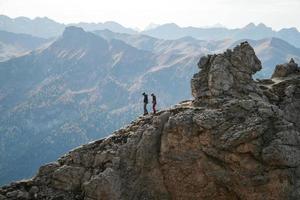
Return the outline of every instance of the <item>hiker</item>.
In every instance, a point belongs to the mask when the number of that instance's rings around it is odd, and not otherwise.
[[[147,107],[148,101],[148,96],[145,92],[142,94],[144,97],[144,115],[147,115],[148,113]]]
[[[294,59],[292,57],[289,62],[290,63],[295,63]]]
[[[153,93],[151,94],[152,98],[152,105],[153,113],[156,114],[156,108],[157,100],[156,102],[156,97]]]

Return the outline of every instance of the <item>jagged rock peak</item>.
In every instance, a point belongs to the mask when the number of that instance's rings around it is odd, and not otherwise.
[[[288,76],[294,74],[300,73],[300,66],[299,68],[297,62],[296,64],[293,58],[291,58],[289,62],[290,63],[286,63],[278,65],[277,65],[274,72],[272,76],[272,78],[283,78]]]
[[[74,26],[70,26],[66,27],[63,33],[63,37],[78,36],[82,35],[86,33],[83,28],[78,27]]]
[[[252,92],[258,92],[253,80],[251,76],[262,68],[260,61],[255,54],[254,49],[250,46],[248,42],[243,42],[232,50],[228,50],[222,54],[212,55],[205,56],[200,59],[198,65],[201,70],[200,72],[195,74],[191,82],[192,94],[195,98],[195,102],[209,102],[211,103],[225,98],[234,97],[240,97],[246,94],[247,95]]]
[[[80,44],[83,46],[87,44],[92,44],[96,46],[99,45],[97,46],[105,45],[105,43],[107,43],[105,39],[92,33],[93,32],[86,32],[83,28],[74,26],[70,26],[66,27],[61,38],[64,41],[66,41],[72,44]],[[98,44],[99,43],[101,44]]]
[[[65,28],[62,36],[53,43],[50,47],[45,50],[47,51],[51,51],[51,53],[55,53],[57,57],[64,58],[68,58],[70,59],[76,57],[79,59],[84,56],[88,59],[93,59],[93,56],[89,57],[86,55],[98,54],[97,59],[102,55],[103,57],[107,56],[106,53],[108,49],[109,45],[107,40],[90,32],[85,32],[82,28],[74,26],[70,26]],[[87,54],[88,51],[91,54]]]

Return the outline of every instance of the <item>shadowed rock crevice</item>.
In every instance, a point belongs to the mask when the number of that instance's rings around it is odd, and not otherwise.
[[[127,200],[167,200],[171,199],[180,200],[209,200],[213,199],[218,200],[293,200],[300,199],[300,130],[299,126],[300,100],[300,76],[297,71],[287,73],[283,76],[277,76],[271,80],[253,80],[252,75],[262,67],[252,47],[245,41],[233,49],[217,55],[211,55],[201,58],[199,64],[201,71],[193,76],[191,86],[194,100],[182,102],[167,110],[137,119],[127,126],[115,132],[111,136],[82,146],[69,152],[56,162],[41,167],[37,175],[30,180],[14,183],[0,189],[0,199],[42,199]]]

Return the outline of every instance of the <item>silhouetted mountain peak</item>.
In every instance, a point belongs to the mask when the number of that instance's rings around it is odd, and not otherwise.
[[[257,26],[257,27],[264,28],[269,28],[263,23],[259,23]]]
[[[160,26],[160,25],[153,23],[151,23],[147,25],[144,30],[146,31],[149,30],[156,28],[159,26]]]
[[[180,28],[177,24],[173,23],[166,23],[168,24],[161,25],[161,27],[170,28]]]
[[[104,25],[111,25],[118,26],[122,27],[122,25],[116,22],[112,21],[106,21],[105,23],[104,21]]]
[[[257,26],[253,23],[251,23],[247,24],[244,28],[245,29],[252,29],[256,27]]]
[[[101,37],[94,34],[93,33],[84,31],[84,29],[79,27],[73,26],[68,26],[70,27],[66,27],[63,33],[61,40],[57,40],[60,42],[63,42],[70,43],[72,46],[78,44],[83,46],[77,46],[79,47],[90,46],[94,46],[98,45],[99,46],[103,46],[103,44],[107,45],[107,41]]]
[[[268,27],[263,23],[258,23],[260,24],[256,25],[254,23],[250,23],[243,28],[244,29],[249,29],[247,30],[252,29],[268,30],[272,30],[272,28]]]
[[[70,37],[77,36],[75,37],[80,36],[81,36],[85,34],[86,33],[83,29],[83,28],[78,27],[74,26],[68,26],[70,27],[66,27],[63,33],[63,37],[68,37],[72,36]]]
[[[83,56],[88,56],[89,54],[92,58],[93,57],[92,55],[96,54],[100,55],[105,55],[109,47],[109,45],[107,41],[101,37],[94,34],[90,32],[86,32],[81,28],[73,26],[70,26],[66,28],[65,29],[61,38],[54,42],[54,43],[45,51],[54,53],[57,57],[70,59],[75,57],[78,59],[83,58]]]
[[[298,34],[299,32],[297,28],[293,27],[291,28],[284,28],[279,31],[281,34],[283,32],[294,33]]]
[[[36,17],[35,19],[34,17],[34,21],[38,22],[47,23],[52,23],[54,24],[58,23],[53,20],[47,17]]]

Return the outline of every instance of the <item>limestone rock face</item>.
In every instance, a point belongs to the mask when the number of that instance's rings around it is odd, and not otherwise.
[[[192,90],[196,100],[183,102],[169,109],[156,114],[140,118],[106,138],[82,146],[68,153],[55,162],[41,167],[37,175],[30,180],[13,183],[0,189],[0,199],[51,199],[118,200],[167,200],[171,199],[178,200],[254,200],[295,200],[300,199],[300,85],[300,76],[293,75],[273,80],[254,81],[251,76],[262,67],[250,44],[243,43],[231,51],[218,55],[203,57],[198,64],[202,70],[192,78]]]
[[[246,42],[239,45],[232,50],[227,50],[225,53],[216,55],[209,55],[201,58],[198,65],[202,72],[195,74],[191,82],[192,93],[195,98],[196,102],[216,103],[214,101],[235,97],[239,97],[252,92],[257,92],[255,86],[252,76],[253,74],[261,69],[261,63],[257,57],[252,47]]]

